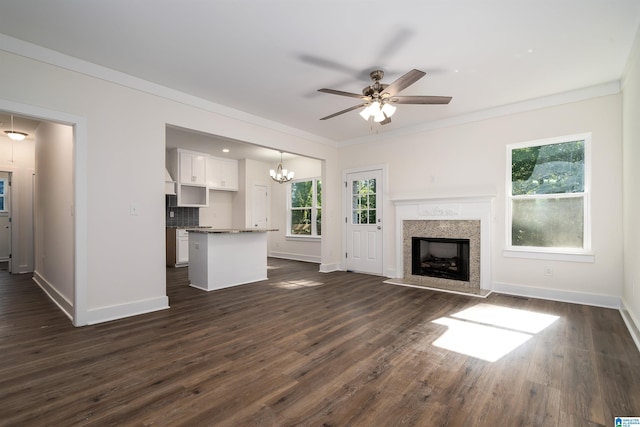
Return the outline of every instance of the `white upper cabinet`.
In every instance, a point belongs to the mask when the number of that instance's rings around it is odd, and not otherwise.
[[[168,154],[168,158],[167,167],[172,176],[177,177],[176,194],[177,192],[177,205],[184,207],[206,207],[209,203],[209,194],[206,179],[207,154],[178,149],[173,149]]]
[[[206,181],[209,188],[215,190],[238,191],[238,160],[221,158],[210,156],[207,159],[207,163],[206,167],[207,177]]]
[[[207,154],[179,150],[178,153],[180,165],[180,176],[179,181],[181,184],[185,184],[197,186],[206,186],[206,164]]]

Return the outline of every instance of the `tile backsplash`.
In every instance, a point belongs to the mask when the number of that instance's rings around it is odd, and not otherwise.
[[[166,195],[165,207],[166,227],[192,227],[199,226],[199,208],[193,207],[177,207],[177,196],[173,195]],[[173,217],[171,217],[171,212],[173,212]]]

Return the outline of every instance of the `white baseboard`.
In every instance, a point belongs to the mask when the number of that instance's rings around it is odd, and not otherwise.
[[[17,273],[20,274],[32,273],[33,271],[32,266],[30,265],[20,265],[19,264]]]
[[[336,271],[341,271],[340,266],[339,264],[334,263],[332,264],[320,264],[319,272],[324,273],[328,273]]]
[[[70,301],[63,295],[50,283],[36,271],[33,274],[33,280],[45,293],[61,310],[69,319],[73,321],[73,303]]]
[[[119,319],[157,311],[169,308],[167,295],[160,297],[143,300],[117,305],[92,309],[89,309],[87,313],[88,320],[87,324],[90,325]]]
[[[625,323],[639,351],[640,351],[640,321],[636,317],[632,311],[628,309],[629,305],[625,303],[624,297],[621,302],[620,312]]]
[[[511,284],[497,282],[493,282],[491,292],[527,297],[557,301],[581,304],[609,308],[619,309],[621,302],[620,297],[616,296],[583,293],[553,289],[540,288]]]
[[[271,251],[268,256],[270,257],[277,258],[293,260],[298,261],[308,262],[320,264],[321,262],[321,257],[317,256],[300,254],[279,252]]]
[[[395,268],[388,268],[385,274],[387,278],[392,279],[402,279],[402,275],[398,276]]]

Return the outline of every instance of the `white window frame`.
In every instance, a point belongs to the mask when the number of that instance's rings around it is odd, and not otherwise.
[[[322,208],[322,206],[318,206],[317,201],[317,182],[322,181],[321,177],[311,177],[309,178],[303,178],[290,181],[287,186],[287,227],[285,237],[286,235],[287,240],[300,240],[317,241],[321,239],[321,235],[317,235],[317,210]],[[291,228],[292,210],[294,210],[291,205],[291,194],[292,184],[302,182],[306,182],[308,181],[312,181],[313,196],[313,206],[311,206],[311,235],[305,235],[291,234]],[[307,209],[310,207],[306,207],[303,209]]]
[[[592,138],[591,133],[583,133],[543,139],[521,142],[507,145],[506,168],[506,191],[505,195],[506,203],[505,232],[506,240],[503,255],[507,257],[582,262],[594,262],[595,258],[591,247],[591,232],[592,228],[591,217],[591,149]],[[568,193],[564,196],[556,194],[548,195],[512,196],[512,150],[521,148],[557,144],[584,139],[584,193]],[[584,199],[583,248],[539,247],[512,246],[512,200],[530,198],[567,197],[575,197],[581,195]]]

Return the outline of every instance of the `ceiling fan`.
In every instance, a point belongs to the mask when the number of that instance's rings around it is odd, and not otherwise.
[[[362,95],[354,93],[324,88],[317,90],[320,92],[361,99],[362,103],[322,118],[319,120],[326,120],[351,111],[364,107],[360,114],[365,120],[369,120],[373,117],[373,121],[384,125],[391,122],[391,117],[396,109],[395,104],[447,104],[451,101],[452,97],[440,96],[398,96],[397,94],[417,81],[426,75],[425,72],[413,69],[390,84],[384,84],[380,82],[384,76],[383,70],[375,70],[370,73],[372,84],[366,87],[362,91]]]

